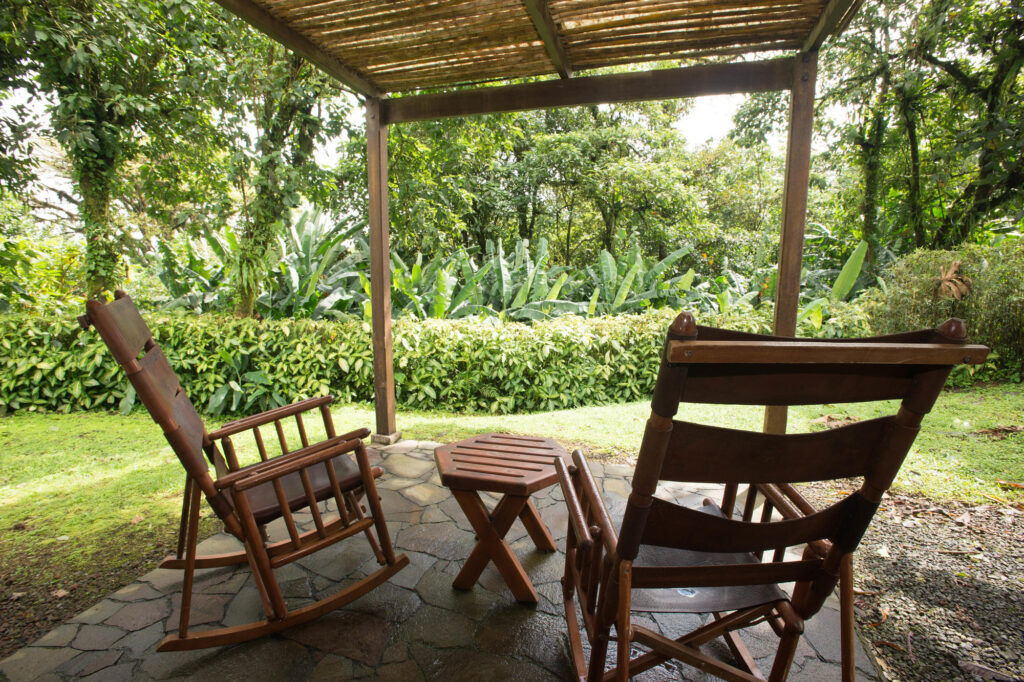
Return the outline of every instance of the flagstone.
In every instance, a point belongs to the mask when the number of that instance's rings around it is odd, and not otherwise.
[[[123,652],[118,650],[106,650],[102,651],[92,651],[81,654],[60,667],[59,672],[76,678],[88,676],[96,672],[109,667],[118,661]]]
[[[397,636],[408,642],[422,642],[435,647],[446,648],[458,646],[464,647],[472,645],[476,623],[458,613],[429,605],[420,609],[409,621],[404,624]]]
[[[393,628],[383,617],[359,612],[342,610],[330,613],[312,622],[292,628],[284,633],[286,638],[324,652],[346,657],[372,666],[378,663]]]
[[[376,678],[377,682],[420,682],[425,679],[417,664],[414,661],[408,660],[401,662],[379,667],[376,671]]]
[[[124,629],[103,625],[92,625],[81,625],[78,633],[70,645],[74,648],[80,650],[106,650],[115,642],[123,637],[126,633]]]
[[[155,599],[164,596],[162,592],[160,592],[147,583],[140,582],[136,582],[123,587],[110,595],[109,598],[115,600],[125,602],[130,602]]]
[[[125,650],[134,658],[139,658],[146,652],[154,647],[163,637],[165,632],[163,623],[157,622],[143,629],[129,633],[112,645],[112,648]]]
[[[81,652],[65,647],[61,648],[41,647],[27,647],[17,651],[13,654],[0,662],[0,673],[10,682],[29,682],[53,670]]]
[[[169,599],[165,597],[155,600],[130,603],[124,606],[116,613],[103,622],[104,624],[122,628],[129,631],[141,630],[152,624],[167,618],[171,610]]]
[[[216,623],[223,620],[225,609],[229,601],[229,597],[225,595],[193,594],[189,614],[189,622],[190,626],[209,623]],[[181,592],[172,596],[172,611],[167,620],[169,630],[177,631],[180,615]]]
[[[134,664],[130,662],[126,662],[100,670],[92,674],[82,678],[80,682],[128,682],[137,679],[133,672]]]
[[[231,600],[227,608],[222,624],[229,627],[262,620],[264,615],[261,599],[257,590],[254,586],[245,586]]]
[[[390,454],[385,461],[384,465],[388,472],[396,477],[408,479],[418,479],[429,471],[433,470],[435,465],[433,461],[416,458],[401,454]]]
[[[74,639],[77,634],[79,625],[68,622],[59,626],[49,632],[32,644],[32,646],[40,646],[44,647],[51,646],[67,646]]]
[[[352,678],[353,664],[351,660],[332,654],[326,654],[314,668],[310,676],[310,682],[333,682],[339,680],[347,680]]]
[[[424,506],[436,504],[450,496],[450,491],[446,488],[434,483],[422,483],[403,489],[400,493],[413,502],[421,506]]]
[[[123,604],[109,599],[105,599],[82,612],[70,620],[72,623],[99,624],[111,616],[121,608]]]

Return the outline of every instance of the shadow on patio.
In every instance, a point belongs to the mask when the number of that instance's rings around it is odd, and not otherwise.
[[[436,443],[405,441],[370,454],[388,472],[377,482],[396,549],[407,553],[412,563],[384,585],[342,609],[281,634],[238,645],[189,652],[155,653],[155,644],[177,623],[182,572],[158,569],[123,588],[0,663],[0,676],[11,681],[68,679],[125,680],[176,679],[257,680],[347,679],[372,680],[571,680],[561,601],[562,552],[539,553],[518,520],[507,537],[540,594],[536,608],[517,603],[492,565],[488,567],[472,591],[453,590],[451,583],[475,543],[471,527],[448,490],[440,485],[432,454]],[[277,571],[290,608],[349,585],[377,567],[367,543],[340,543]],[[262,608],[247,565],[198,571],[191,623],[236,625],[260,617]],[[809,622],[789,678],[797,680],[839,679],[839,604],[834,600]],[[630,466],[594,463],[593,468],[610,508],[622,507],[629,490]],[[532,497],[561,549],[564,545],[568,517],[557,484]],[[644,618],[646,626],[674,636],[692,628],[694,616],[653,613]],[[761,639],[756,628],[743,636],[762,669],[770,669],[774,636],[764,623]],[[637,676],[645,681],[706,679],[701,672],[672,663]],[[234,550],[238,542],[221,533],[199,546],[202,553]],[[873,679],[872,663],[857,644],[858,677]],[[680,489],[667,491],[678,499],[712,492]],[[311,525],[308,514],[296,518]]]

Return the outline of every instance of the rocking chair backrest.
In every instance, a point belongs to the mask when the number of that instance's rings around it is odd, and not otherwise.
[[[692,316],[683,312],[670,328],[653,398],[651,415],[642,444],[617,546],[620,559],[634,560],[641,544],[704,552],[764,552],[825,540],[830,557],[805,552],[803,560],[680,570],[662,567],[649,577],[636,568],[633,583],[666,586],[676,579],[689,586],[802,582],[794,594],[794,606],[804,618],[816,612],[836,584],[838,560],[856,548],[885,490],[889,488],[918,431],[923,416],[931,409],[954,363],[983,359],[988,348],[965,345],[966,333],[960,320],[951,320],[934,330],[848,341],[810,340],[756,335],[696,326]],[[723,518],[653,497],[660,480],[727,484],[786,484],[863,476],[862,488],[822,511],[804,509],[792,518],[768,523],[734,519],[729,508]],[[810,434],[775,434],[734,430],[673,419],[681,402],[769,405],[827,404],[884,400],[902,399],[896,414]]]
[[[217,514],[225,521],[234,511],[227,498],[218,492],[210,475],[204,448],[209,445],[204,424],[182,387],[179,380],[130,297],[124,291],[116,291],[114,300],[108,303],[91,300],[86,303],[86,313],[81,320],[84,325],[93,325],[118,363],[127,375],[139,398],[154,420],[158,423],[189,476],[197,482]]]

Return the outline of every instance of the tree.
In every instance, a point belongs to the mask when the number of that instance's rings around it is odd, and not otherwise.
[[[303,197],[322,206],[336,204],[334,179],[315,159],[316,148],[345,130],[351,100],[345,99],[336,83],[308,62],[223,11],[219,35],[213,49],[214,58],[202,60],[208,70],[204,76],[213,108],[219,112],[223,168],[238,198],[237,246],[230,267],[235,289],[235,315],[252,316],[255,302],[273,261],[277,238]]]
[[[1000,216],[1011,206],[1024,207],[1020,189],[1024,182],[1024,83],[1020,77],[1024,61],[1024,8],[1019,3],[976,0],[969,3],[934,0],[924,11],[914,50],[919,59],[936,70],[935,89],[943,94],[946,110],[937,110],[935,136],[943,140],[956,157],[973,163],[961,182],[955,184],[946,194],[948,205],[933,239],[933,247],[950,248],[970,238],[984,222]],[[941,126],[957,121],[950,138]]]
[[[117,286],[123,276],[122,257],[126,236],[112,217],[112,204],[119,190],[122,169],[151,145],[195,138],[195,119],[188,116],[195,103],[181,86],[186,63],[180,56],[203,31],[198,27],[207,15],[191,0],[103,0],[56,0],[44,3],[10,0],[3,17],[11,20],[4,61],[7,78],[20,78],[34,94],[49,94],[55,102],[50,109],[50,128],[70,160],[73,183],[80,199],[78,210],[86,245],[83,277],[87,296],[94,297]]]

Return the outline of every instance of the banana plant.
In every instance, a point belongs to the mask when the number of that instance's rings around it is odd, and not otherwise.
[[[257,309],[267,317],[308,317],[314,319],[346,313],[356,308],[362,299],[362,292],[357,285],[359,269],[365,268],[368,251],[364,236],[365,221],[357,221],[344,225],[332,221],[319,211],[308,210],[302,213],[299,217],[279,239],[280,262],[271,274],[271,289],[257,299]]]
[[[845,300],[851,292],[861,272],[868,248],[868,243],[862,240],[844,264],[826,296],[816,298],[805,305],[798,314],[798,322],[806,318],[810,320],[815,329],[820,329],[822,325],[827,306]]]

